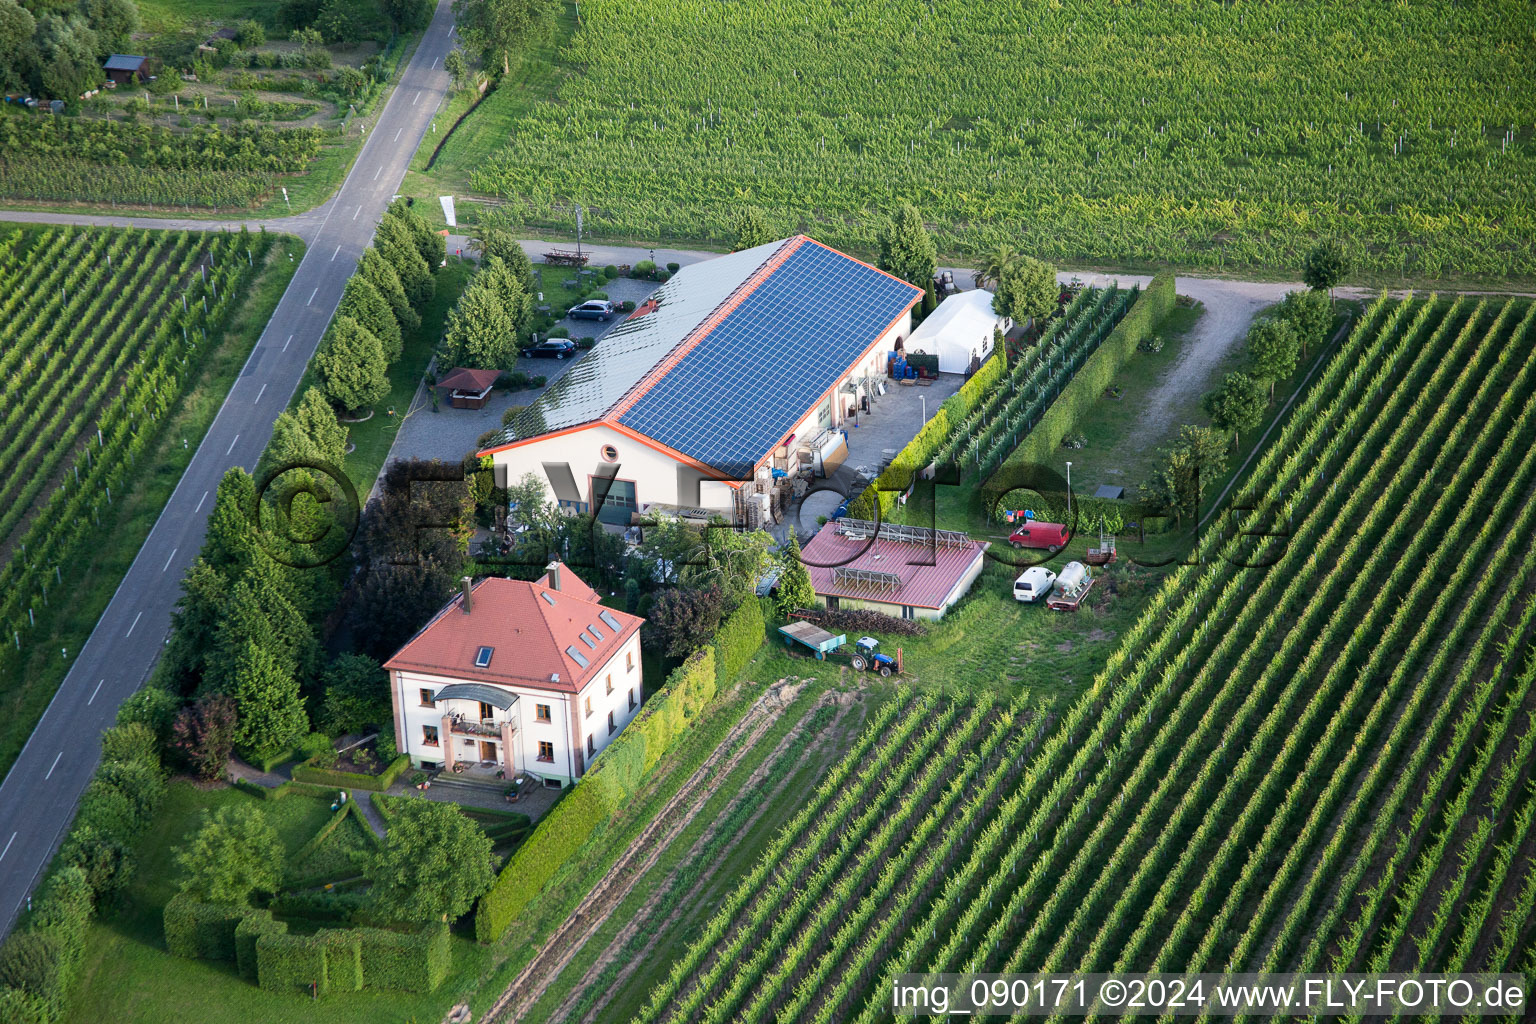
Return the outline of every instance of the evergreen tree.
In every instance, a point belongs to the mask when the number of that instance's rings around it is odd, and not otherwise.
[[[522,246],[511,232],[501,228],[487,227],[482,229],[476,241],[481,253],[482,263],[486,263],[493,257],[500,259],[515,278],[523,284],[525,290],[531,289],[533,269],[531,261]]]
[[[392,363],[400,356],[402,349],[402,336],[400,324],[388,302],[375,286],[363,274],[357,274],[349,280],[342,299],[337,309],[337,316],[349,316],[356,320],[379,339],[387,362]]]
[[[348,428],[339,422],[332,407],[318,388],[311,387],[306,390],[292,414],[297,425],[314,444],[327,464],[341,467],[345,459]]]
[[[260,759],[269,757],[289,748],[307,733],[309,725],[298,684],[292,672],[284,668],[273,654],[254,642],[247,642],[236,653],[229,673],[238,719],[236,742],[244,755]]]
[[[815,593],[813,584],[803,560],[801,548],[795,533],[791,531],[779,554],[778,558],[781,568],[775,599],[775,611],[780,618],[787,618],[791,612],[815,605]]]
[[[744,206],[737,211],[733,228],[735,239],[733,251],[739,251],[766,244],[775,240],[775,236],[766,216],[762,210],[753,206]]]
[[[387,211],[385,219],[393,219],[403,227],[431,271],[435,273],[446,256],[446,237],[434,231],[429,223],[403,199],[393,201]]]
[[[173,614],[173,629],[162,660],[170,683],[182,696],[194,692],[205,674],[207,659],[213,655],[217,629],[223,617],[229,596],[229,580],[200,556],[182,580],[182,595]]]
[[[210,514],[201,554],[203,560],[231,584],[242,575],[251,564],[258,547],[254,534],[255,484],[253,478],[240,467],[231,467],[223,476],[217,489],[213,508]]]
[[[467,288],[450,314],[444,340],[444,354],[451,365],[485,368],[508,368],[514,363],[518,349],[515,323],[494,287],[482,278]],[[504,266],[493,257],[488,264],[504,273]]]
[[[377,661],[364,655],[349,653],[338,656],[327,669],[322,678],[323,693],[322,722],[328,734],[339,735],[360,732],[365,728],[390,721],[392,711],[386,674]]]
[[[386,360],[378,339],[352,318],[339,316],[334,320],[328,338],[315,355],[315,363],[326,397],[340,408],[351,411],[364,410],[383,398],[389,391]]]
[[[919,287],[925,287],[931,283],[937,264],[936,247],[917,209],[906,203],[890,219],[880,235],[878,266],[889,273]]]
[[[415,332],[420,326],[420,318],[412,306],[399,277],[392,265],[376,248],[370,246],[360,259],[358,273],[374,286],[390,306],[402,333]]]
[[[534,313],[534,297],[529,288],[529,277],[516,266],[497,261],[489,261],[482,272],[487,285],[492,289],[512,321],[515,334],[520,338],[530,329]]]

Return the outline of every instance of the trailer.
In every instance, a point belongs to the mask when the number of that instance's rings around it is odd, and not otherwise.
[[[544,263],[550,265],[580,267],[585,265],[590,259],[590,255],[582,253],[558,250],[552,250],[543,254]]]
[[[787,648],[793,648],[797,643],[811,650],[817,660],[826,660],[827,655],[836,651],[846,644],[846,634],[833,634],[810,622],[801,620],[779,628],[778,632],[783,636]]]
[[[1074,561],[1068,563],[1057,577],[1055,588],[1045,603],[1048,610],[1075,612],[1080,606],[1095,582],[1087,566],[1080,562]]]

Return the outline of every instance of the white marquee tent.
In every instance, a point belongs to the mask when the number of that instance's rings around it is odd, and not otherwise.
[[[994,328],[1001,328],[1005,334],[1012,325],[1011,320],[996,313],[992,307],[993,293],[985,290],[971,290],[949,296],[918,326],[903,344],[907,353],[922,352],[937,355],[939,372],[965,373],[974,355],[985,361],[993,349]]]

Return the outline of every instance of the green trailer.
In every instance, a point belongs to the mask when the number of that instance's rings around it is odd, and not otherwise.
[[[779,628],[778,632],[783,636],[786,647],[792,648],[797,644],[809,648],[817,660],[825,660],[828,654],[837,651],[846,643],[846,634],[833,634],[807,621],[797,621]]]

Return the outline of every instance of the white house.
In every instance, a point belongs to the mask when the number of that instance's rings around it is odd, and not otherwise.
[[[920,352],[937,355],[939,372],[965,373],[975,358],[984,361],[991,355],[994,345],[994,331],[1000,328],[1005,335],[1012,326],[1011,319],[993,310],[993,292],[978,289],[959,293],[945,298],[911,334],[904,345],[907,353]]]
[[[491,577],[474,584],[466,576],[463,590],[384,665],[389,675],[398,747],[420,768],[452,767],[461,762],[481,770],[531,774],[556,787],[573,782],[636,714],[643,699],[640,642],[641,618],[602,606],[598,596],[567,567],[557,562],[535,583]]]
[[[714,510],[739,519],[742,508],[767,509],[769,492],[789,477],[836,464],[847,451],[840,427],[887,372],[888,356],[910,329],[910,309],[922,297],[921,289],[802,235],[684,267],[523,412],[483,452],[513,481],[530,473],[546,484],[552,501],[576,512],[596,511],[602,521],[627,525],[632,513],[652,504]]]

